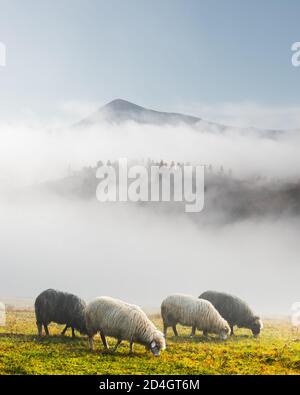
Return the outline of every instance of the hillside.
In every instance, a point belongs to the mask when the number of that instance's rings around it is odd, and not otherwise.
[[[225,125],[207,120],[204,120],[199,117],[180,113],[164,112],[146,108],[122,99],[115,99],[102,107],[92,114],[88,116],[74,125],[75,128],[80,128],[99,127],[104,123],[121,124],[125,122],[134,122],[138,124],[159,125],[168,125],[172,126],[177,125],[186,125],[200,132],[217,133],[225,133],[229,131],[233,133],[252,134],[267,138],[277,138],[291,131],[259,129],[254,127],[240,128],[229,125]]]

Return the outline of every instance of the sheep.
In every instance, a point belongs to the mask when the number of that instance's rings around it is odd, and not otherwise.
[[[172,326],[173,331],[175,336],[179,336],[175,325],[178,323],[185,326],[191,326],[192,328],[191,336],[195,336],[196,329],[203,331],[204,336],[206,336],[210,333],[214,333],[219,335],[221,339],[225,340],[230,332],[230,329],[228,324],[220,315],[210,302],[192,296],[180,294],[173,294],[164,299],[161,305],[161,312],[164,328],[164,333],[166,337],[168,327]]]
[[[72,337],[75,337],[75,329],[84,334],[86,333],[85,316],[85,311],[86,303],[81,299],[75,295],[51,289],[48,289],[39,294],[35,302],[35,308],[36,322],[38,330],[38,335],[42,337],[42,327],[43,325],[47,337],[49,336],[48,323],[53,322],[60,324],[65,324],[65,327],[60,335],[64,335],[68,328],[72,328]]]
[[[241,328],[246,328],[250,329],[255,337],[258,336],[263,326],[262,322],[259,316],[255,315],[247,304],[247,303],[235,296],[228,294],[220,292],[214,291],[206,291],[199,296],[199,298],[207,300],[211,302],[225,320],[229,323],[231,330],[231,335],[235,334],[234,333],[234,326],[236,325]]]
[[[108,336],[116,338],[117,342],[113,350],[114,353],[123,340],[130,341],[130,353],[133,353],[133,343],[137,343],[143,345],[156,356],[160,355],[160,351],[166,348],[164,336],[154,325],[148,318],[141,308],[135,305],[127,303],[123,301],[109,297],[99,297],[89,303],[86,309],[86,320],[90,349],[93,350],[94,346],[93,339],[94,335],[99,331],[105,349],[108,351],[109,347],[105,337]]]

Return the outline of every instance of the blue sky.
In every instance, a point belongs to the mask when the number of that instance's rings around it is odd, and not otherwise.
[[[0,115],[2,119],[31,111],[42,116],[55,116],[61,103],[76,102],[104,103],[119,97],[153,108],[165,110],[183,109],[201,116],[201,107],[197,107],[197,102],[217,109],[223,103],[255,103],[262,106],[280,108],[297,107],[300,103],[299,96],[300,68],[294,68],[291,64],[291,44],[300,40],[300,30],[299,26],[300,0],[266,0],[262,1],[252,0],[75,0],[0,0],[0,40],[7,46],[7,67],[0,67]]]

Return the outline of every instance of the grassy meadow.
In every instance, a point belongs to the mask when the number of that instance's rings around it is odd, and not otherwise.
[[[89,351],[86,337],[71,338],[71,333],[67,332],[65,338],[59,335],[63,327],[53,324],[49,326],[51,337],[39,339],[36,334],[35,318],[33,311],[10,311],[7,315],[7,325],[0,328],[0,374],[134,374],[300,374],[300,332],[295,332],[288,321],[265,320],[263,332],[259,338],[253,338],[248,330],[236,330],[236,335],[225,341],[221,341],[213,336],[205,340],[199,332],[194,339],[189,337],[190,329],[178,326],[180,338],[174,338],[170,328],[167,339],[167,349],[159,358],[155,358],[141,346],[135,344],[134,355],[128,355],[129,347],[127,342],[122,343],[116,354],[105,353],[99,337],[95,338],[95,352]],[[159,328],[163,325],[159,316],[151,316],[152,319]],[[115,339],[108,339],[111,346],[115,343]]]

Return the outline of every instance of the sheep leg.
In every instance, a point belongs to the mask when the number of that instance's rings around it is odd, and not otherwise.
[[[38,336],[40,336],[41,338],[42,334],[42,323],[38,322],[36,322],[36,323],[38,330]]]
[[[76,337],[75,332],[75,330],[72,326],[72,338],[75,338]]]
[[[131,335],[130,342],[130,354],[133,354],[133,338]]]
[[[232,326],[234,325],[230,326],[231,332],[231,336],[235,335],[234,334],[234,326]]]
[[[193,325],[192,330],[190,336],[193,337],[195,336],[196,331],[196,327],[194,326]]]
[[[100,336],[103,344],[105,348],[106,349],[108,350],[109,348],[105,335],[100,331]]]
[[[112,351],[113,352],[115,352],[120,344],[121,344],[122,340],[118,339],[118,340]]]
[[[206,339],[208,336],[208,332],[207,331],[203,331],[203,335]]]
[[[164,329],[163,330],[165,338],[167,335],[167,331],[168,327],[165,323],[164,325]]]
[[[88,338],[89,342],[90,350],[93,351],[94,349],[94,343],[93,336],[89,336],[89,340]]]
[[[178,333],[176,328],[176,324],[172,326],[173,331],[175,336],[178,337]]]
[[[64,336],[68,328],[69,328],[67,324],[61,333],[62,336]]]
[[[44,329],[47,337],[48,335],[49,337],[49,333],[48,326],[46,323],[43,323]]]

